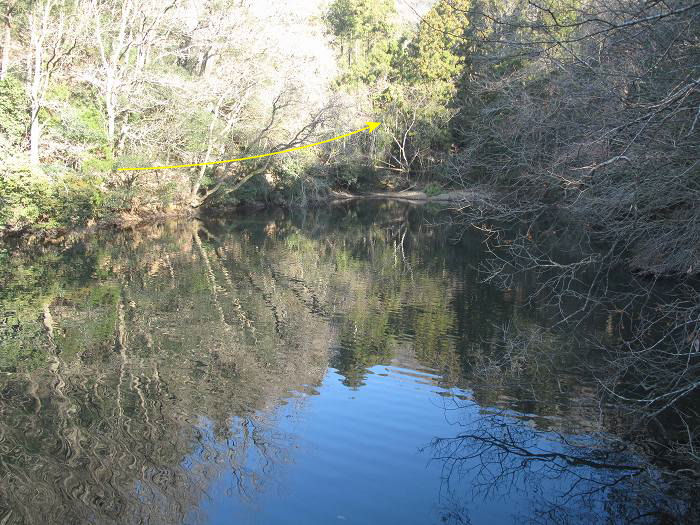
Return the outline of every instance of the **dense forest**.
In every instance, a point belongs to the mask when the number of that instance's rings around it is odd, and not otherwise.
[[[443,187],[489,185],[510,193],[508,212],[531,212],[553,204],[569,208],[606,240],[626,244],[635,251],[634,267],[653,273],[693,274],[698,271],[697,189],[696,176],[698,153],[697,5],[690,2],[545,2],[446,0],[399,12],[392,0],[335,0],[328,4],[227,1],[206,2],[14,0],[2,4],[4,29],[0,86],[1,224],[5,233],[40,227],[73,226],[119,214],[215,206],[242,199],[298,204],[321,197],[330,189],[419,187],[433,193]],[[119,168],[214,161],[294,147],[355,129],[371,118],[384,124],[375,134],[285,156],[237,164],[146,172],[115,171]]]
[[[462,192],[450,218],[462,231],[478,229],[491,256],[480,264],[483,280],[510,292],[526,279],[531,302],[547,303],[553,313],[547,336],[577,347],[580,371],[595,377],[600,405],[619,408],[619,420],[606,422],[688,493],[700,480],[700,416],[697,409],[700,386],[700,4],[691,0],[446,0],[419,3],[388,0],[333,0],[326,2],[276,2],[272,0],[3,0],[0,5],[3,28],[0,79],[0,236],[43,236],[101,223],[130,222],[171,214],[199,214],[245,203],[271,203],[292,208],[317,205],[333,195],[382,191]],[[367,121],[382,122],[378,130],[303,151],[241,163],[146,171],[117,171],[121,168],[212,162],[292,148],[358,129]],[[509,359],[543,360],[534,332],[505,334],[501,342]],[[573,339],[573,331],[595,315],[607,319],[607,334]],[[348,373],[347,382],[363,380]]]

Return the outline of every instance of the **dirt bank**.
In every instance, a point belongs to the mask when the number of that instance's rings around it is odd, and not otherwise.
[[[482,200],[486,197],[482,192],[475,190],[456,190],[430,196],[423,192],[417,191],[383,192],[376,192],[360,194],[352,194],[344,192],[331,192],[335,202],[341,202],[350,200],[369,199],[388,199],[415,202],[418,203],[437,202],[444,203],[458,203],[472,202],[478,200]]]

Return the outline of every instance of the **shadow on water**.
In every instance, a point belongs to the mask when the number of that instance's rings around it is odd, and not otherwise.
[[[66,247],[4,252],[0,277],[0,523],[133,523],[226,522],[232,513],[245,522],[347,519],[335,506],[355,510],[355,522],[379,521],[406,512],[404,522],[535,521],[577,522],[606,517],[614,522],[657,521],[685,511],[676,501],[642,499],[639,479],[661,483],[622,441],[608,438],[596,422],[592,378],[573,370],[572,350],[551,340],[536,327],[546,323],[547,312],[526,307],[527,282],[503,292],[479,282],[477,268],[485,252],[476,233],[458,238],[449,228],[429,226],[439,215],[407,204],[373,202],[297,213],[270,211],[239,219],[174,222],[128,232],[101,234]],[[371,477],[385,477],[385,503],[364,507],[381,496],[367,488]],[[504,343],[513,331],[528,341],[528,353],[516,352]],[[324,503],[320,481],[331,466],[339,474]],[[318,512],[285,510],[285,498],[297,499]],[[416,490],[416,499],[394,506],[391,497]],[[341,461],[363,448],[368,452],[352,464]],[[337,495],[344,490],[355,492],[351,503]],[[283,495],[270,497],[272,485]]]

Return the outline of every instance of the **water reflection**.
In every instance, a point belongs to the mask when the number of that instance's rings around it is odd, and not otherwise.
[[[520,523],[694,523],[698,512],[684,494],[679,497],[672,496],[673,484],[662,478],[647,464],[640,462],[636,449],[630,442],[599,433],[575,434],[564,430],[561,424],[555,423],[546,431],[534,425],[532,419],[504,411],[483,410],[466,416],[473,408],[463,404],[460,408],[460,431],[453,436],[435,439],[428,447],[436,460],[440,462],[447,493],[454,507],[445,514],[457,523],[470,522],[470,509],[463,503],[480,499],[512,501],[519,494],[527,504],[513,507],[513,520]],[[469,480],[470,493],[465,495],[464,480]]]
[[[587,419],[574,412],[591,387],[584,378],[565,373],[568,356],[531,327],[539,314],[514,307],[526,295],[522,287],[503,293],[479,283],[476,268],[483,254],[478,236],[451,243],[449,229],[428,227],[424,210],[401,204],[372,204],[294,215],[270,212],[235,221],[185,221],[74,241],[68,247],[7,254],[0,271],[0,480],[0,520],[4,523],[131,523],[230,522],[232,518],[259,523],[338,520],[373,521],[464,521],[474,517],[504,522],[514,516],[489,498],[476,505],[462,490],[442,492],[445,470],[487,458],[487,450],[523,449],[525,444],[494,437],[504,431],[510,440],[521,422],[551,437],[551,418],[571,418],[579,424]],[[472,424],[483,406],[530,414],[526,419],[479,419],[487,435],[459,433],[444,415],[458,412]],[[503,352],[503,329],[511,323],[533,338],[537,356]],[[545,444],[539,457],[516,455],[513,464],[496,455],[508,478],[522,464],[569,461],[553,444]],[[589,473],[597,469],[594,442],[587,436],[576,463]],[[531,497],[530,479],[518,479],[505,494],[514,499],[516,489]],[[597,490],[592,512],[604,515],[607,492]],[[537,506],[520,497],[522,514],[542,516]],[[455,484],[474,488],[484,481],[470,473]],[[424,457],[415,451],[438,435]],[[425,467],[431,454],[445,464]],[[546,483],[539,493],[555,494]],[[551,362],[542,375],[544,354]],[[354,492],[352,502],[337,497]],[[368,478],[384,480],[376,486]]]

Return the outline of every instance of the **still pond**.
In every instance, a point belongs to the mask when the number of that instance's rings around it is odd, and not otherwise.
[[[487,254],[480,233],[447,225],[446,216],[432,209],[393,202],[370,202],[303,212],[264,211],[229,219],[176,221],[123,232],[103,232],[59,246],[30,250],[15,248],[0,253],[0,523],[189,523],[313,524],[416,523],[625,522],[644,512],[630,496],[637,466],[634,458],[601,450],[602,433],[594,425],[593,380],[570,372],[566,347],[536,331],[551,314],[527,302],[527,281],[503,291],[481,281],[479,267]],[[509,354],[508,333],[537,337],[533,357]]]

